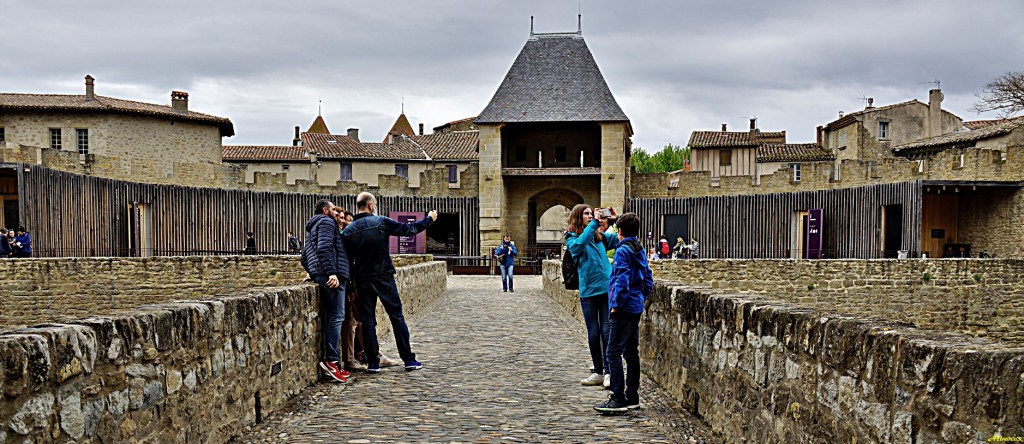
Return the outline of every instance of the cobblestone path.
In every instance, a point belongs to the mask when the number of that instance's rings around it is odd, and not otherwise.
[[[711,436],[700,422],[668,407],[670,401],[645,379],[642,384],[642,408],[621,416],[600,416],[591,407],[607,398],[607,391],[580,385],[579,380],[588,375],[589,359],[584,336],[577,323],[564,314],[542,293],[539,276],[516,276],[516,293],[501,293],[500,278],[451,276],[448,293],[424,316],[410,320],[413,348],[425,368],[407,373],[400,367],[385,368],[379,375],[358,374],[347,385],[321,384],[305,391],[298,399],[251,432],[246,441],[254,442],[594,442],[701,442]],[[392,339],[381,346],[384,354],[397,359]]]

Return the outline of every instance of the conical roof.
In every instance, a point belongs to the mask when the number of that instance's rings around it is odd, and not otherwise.
[[[629,120],[614,98],[582,36],[578,33],[560,33],[556,34],[533,34],[520,53],[490,102],[476,120],[476,123],[582,121],[625,121]]]
[[[388,132],[383,142],[388,143],[388,135],[404,135],[410,137],[416,135],[408,119],[403,112],[396,120],[396,121]]]
[[[319,114],[306,132],[309,133],[330,134],[330,133],[324,120]]]

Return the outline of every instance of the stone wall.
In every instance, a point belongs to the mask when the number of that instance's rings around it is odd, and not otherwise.
[[[282,173],[249,171],[250,164],[243,163],[226,163],[206,161],[160,161],[131,157],[119,157],[96,153],[92,154],[87,162],[75,152],[8,143],[0,143],[0,163],[24,163],[79,174],[133,182],[211,188],[324,195],[333,194],[356,194],[367,190],[378,196],[400,196],[453,197],[476,196],[479,192],[477,163],[461,163],[458,187],[452,188],[448,182],[448,174],[444,164],[417,173],[417,186],[410,186],[410,180],[391,174],[378,175],[375,185],[352,181],[338,181],[325,185],[318,183],[316,177],[304,180]],[[293,168],[302,168],[300,164],[294,164]]]
[[[724,441],[769,442],[947,442],[951,443],[982,442],[994,435],[1019,436],[1024,428],[1024,380],[1024,354],[1022,350],[984,339],[944,333],[940,334],[909,328],[905,324],[827,313],[782,301],[786,289],[744,294],[657,279],[650,308],[641,322],[641,357],[644,372],[693,413],[704,418]],[[573,293],[561,290],[558,261],[547,261],[544,267],[544,289],[563,307],[578,306]],[[774,269],[756,275],[767,276]]]
[[[758,293],[825,313],[868,317],[939,332],[965,333],[1014,346],[1024,346],[1024,260],[1003,259],[875,260],[755,260],[678,260],[653,262],[652,268],[657,278],[747,293]]]
[[[856,187],[860,186],[921,180],[990,181],[1024,181],[1024,143],[1015,136],[1003,139],[1004,143],[998,146],[989,145],[964,150],[964,166],[960,167],[960,150],[946,150],[921,161],[900,158],[877,161],[855,160],[842,160],[838,180],[836,180],[833,162],[801,163],[801,182],[793,182],[788,168],[760,177],[759,183],[755,183],[750,176],[721,177],[719,186],[712,186],[711,172],[662,173],[642,174],[633,172],[631,180],[631,197],[672,198],[748,194],[760,194]],[[1001,160],[1001,153],[1006,153],[1006,161]]]
[[[95,315],[63,323],[51,323],[0,334],[0,442],[112,442],[135,441],[166,442],[225,442],[241,435],[246,427],[267,417],[287,400],[318,379],[315,360],[319,353],[318,292],[316,285],[302,282],[300,277],[292,286],[256,289],[240,288],[215,297],[212,293],[220,289],[212,279],[205,283],[214,285],[210,294],[197,293],[191,300],[141,306],[118,314]],[[434,302],[445,290],[445,266],[426,257],[399,259],[397,278],[408,315],[414,315]],[[226,281],[248,265],[227,264],[221,268]],[[174,266],[193,271],[195,264],[162,262],[166,274]],[[151,259],[137,259],[133,267],[145,273]],[[150,281],[151,286],[164,285],[177,292],[174,280]],[[258,262],[268,258],[238,258]],[[128,268],[130,264],[118,263],[110,266]],[[125,282],[126,287],[138,282]]]

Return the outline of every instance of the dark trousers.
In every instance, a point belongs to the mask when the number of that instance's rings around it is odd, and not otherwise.
[[[415,360],[416,356],[411,350],[410,341],[410,334],[403,314],[402,303],[392,274],[385,277],[356,280],[357,297],[356,301],[361,319],[363,331],[363,346],[369,366],[379,365],[379,344],[376,329],[376,304],[379,299],[390,319],[400,357],[406,363]]]
[[[322,339],[321,344],[321,356],[323,361],[334,362],[339,361],[339,350],[338,346],[342,323],[345,317],[344,309],[346,285],[346,279],[339,278],[340,288],[331,288],[326,284],[330,276],[319,274],[310,276],[319,284],[321,289],[320,296],[320,310],[319,315]]]
[[[622,312],[610,313],[609,319],[610,329],[608,353],[610,380],[610,389],[614,397],[621,401],[638,399],[638,392],[640,380],[640,361],[638,351],[639,325],[641,314],[633,314]],[[625,356],[626,366],[626,375],[628,379],[624,380],[622,361]]]
[[[595,373],[605,374],[608,370],[606,354],[609,338],[609,326],[608,317],[609,311],[607,294],[593,296],[580,299],[581,307],[587,331],[588,344],[591,355]]]

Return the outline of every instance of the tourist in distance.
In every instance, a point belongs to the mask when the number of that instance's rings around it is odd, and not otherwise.
[[[699,247],[700,245],[698,241],[695,237],[691,237],[691,242],[689,245],[689,257],[696,259],[698,256]]]
[[[377,202],[372,194],[364,192],[357,196],[358,212],[342,234],[347,251],[351,252],[352,269],[357,293],[356,303],[363,326],[363,344],[368,363],[367,373],[380,373],[379,345],[376,330],[375,308],[379,299],[390,319],[398,350],[407,372],[422,368],[411,348],[409,331],[405,321],[400,297],[394,277],[395,269],[389,253],[389,237],[394,236],[411,236],[424,231],[437,217],[437,211],[432,209],[423,220],[410,223],[401,223],[389,218],[377,215]]]
[[[22,225],[16,228],[16,235],[11,245],[13,248],[13,257],[18,258],[27,258],[31,257],[31,236]],[[8,233],[9,237],[10,240],[10,233]]]
[[[306,243],[302,252],[301,263],[311,277],[321,287],[320,308],[320,317],[322,339],[320,369],[333,381],[346,383],[351,374],[339,366],[339,352],[338,348],[340,332],[344,316],[345,289],[350,276],[350,265],[335,217],[335,205],[327,200],[321,200],[316,203],[314,214],[304,226],[307,232]]]
[[[287,231],[287,249],[289,254],[300,254],[301,250],[301,242],[295,237],[291,231]]]
[[[659,251],[659,259],[671,259],[671,250],[669,246],[669,242],[667,240],[664,235],[660,238],[658,247]]]
[[[495,251],[495,257],[497,258],[501,272],[502,284],[504,292],[514,292],[513,279],[514,258],[519,254],[513,241],[511,240],[510,235],[505,234],[501,243]]]
[[[609,336],[607,354],[609,369],[611,394],[606,402],[594,406],[595,410],[604,413],[620,413],[639,406],[640,362],[638,347],[640,318],[645,308],[645,303],[653,288],[653,276],[642,247],[638,240],[640,221],[635,213],[630,212],[622,215],[617,222],[619,245],[615,251],[613,268],[610,279],[609,308]],[[628,378],[624,378],[622,364],[623,357],[626,362],[626,374]]]
[[[251,231],[247,232],[247,237],[245,250],[245,254],[250,255],[256,255],[256,242],[254,238],[254,233]]]
[[[568,229],[565,234],[567,250],[573,257],[578,269],[580,303],[587,330],[588,342],[594,369],[590,376],[580,381],[584,385],[611,385],[606,371],[608,367],[605,355],[608,338],[608,289],[611,267],[606,255],[607,251],[615,248],[618,244],[618,236],[611,232],[600,232],[598,218],[609,218],[614,220],[616,216],[613,209],[595,209],[585,204],[578,204],[571,210],[567,223]]]
[[[8,228],[0,228],[0,259],[5,259],[10,257],[13,253],[13,249],[11,245],[10,240],[8,237]]]
[[[676,259],[684,259],[689,254],[688,251],[689,246],[683,239],[683,237],[678,237],[675,246],[673,247],[674,257]]]

